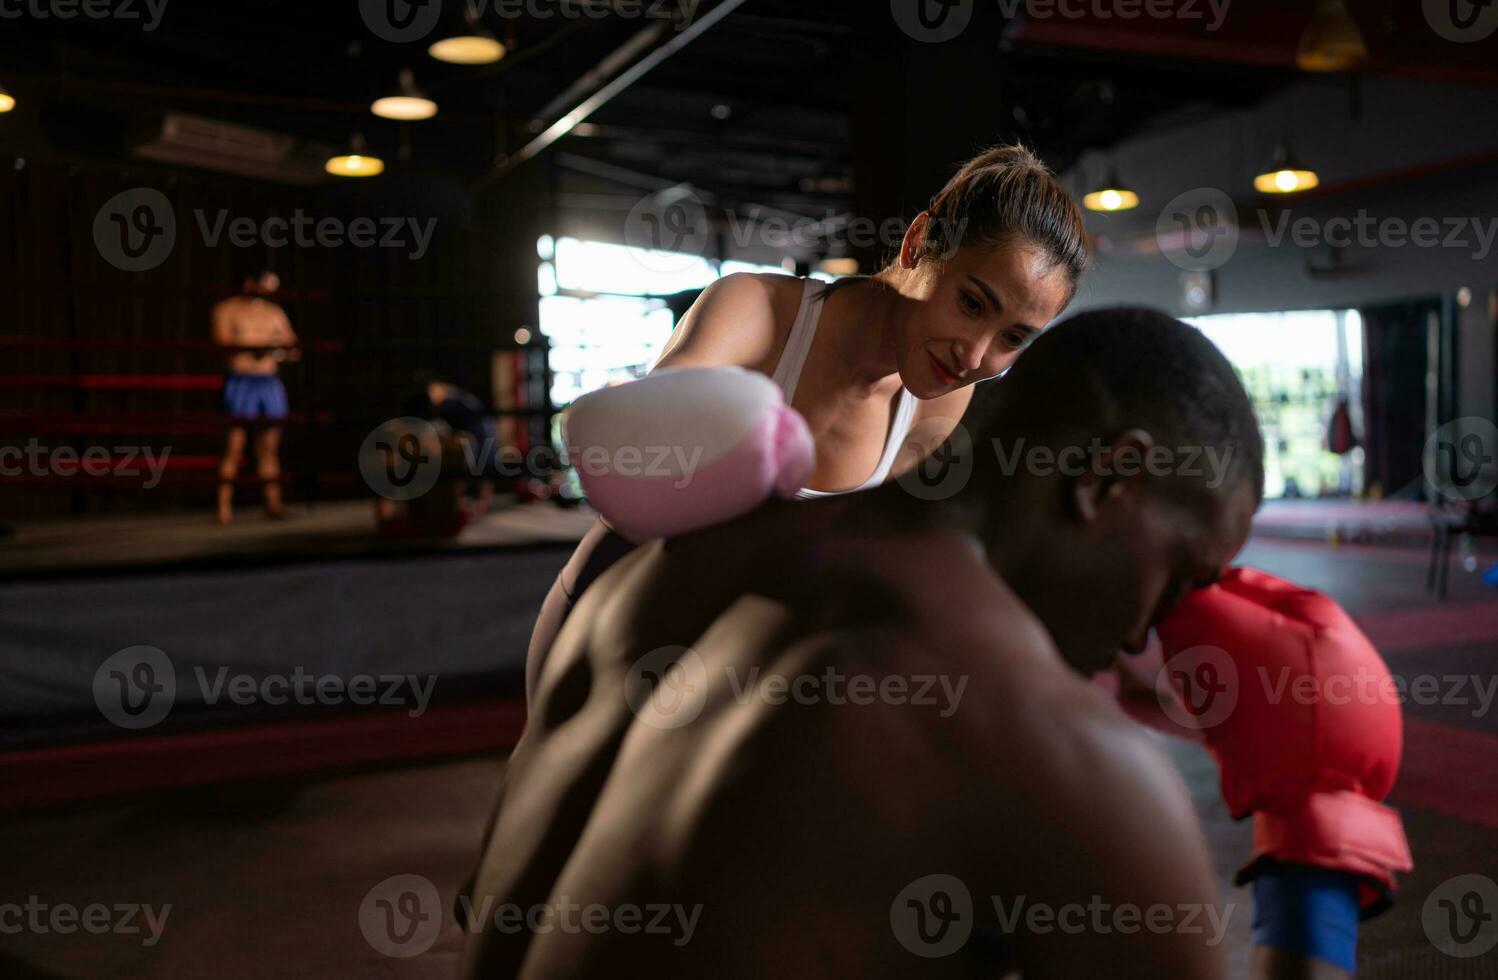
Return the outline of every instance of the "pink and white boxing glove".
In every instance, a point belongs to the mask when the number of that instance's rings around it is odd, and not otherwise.
[[[780,389],[766,376],[738,367],[662,369],[639,381],[594,392],[574,402],[563,414],[563,439],[589,501],[617,532],[635,543],[687,533],[743,515],[774,496],[790,498],[812,477],[816,449],[803,417],[784,402]]]

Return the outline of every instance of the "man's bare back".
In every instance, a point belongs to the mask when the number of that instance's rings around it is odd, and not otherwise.
[[[699,975],[906,976],[914,969],[950,976],[993,976],[1026,964],[1028,976],[1075,975],[1082,964],[1116,959],[1118,976],[1217,975],[1216,950],[1150,936],[1035,934],[1001,924],[993,902],[1059,906],[1097,896],[1144,907],[1164,893],[1201,906],[1214,901],[1204,846],[1175,774],[1130,722],[1057,656],[1044,629],[985,562],[979,542],[948,526],[904,530],[861,513],[855,524],[844,500],[771,507],[724,528],[640,549],[593,585],[564,630],[542,677],[530,727],[510,761],[504,803],[474,889],[469,976]],[[927,907],[933,876],[954,876],[968,891],[966,924],[941,920],[942,903]],[[961,939],[952,929],[972,932],[950,955],[925,960],[921,944]],[[1111,835],[1118,846],[1098,850],[1088,844]],[[517,913],[532,923],[512,931]]]
[[[223,300],[214,307],[212,315],[214,339],[220,346],[251,349],[234,349],[225,356],[228,373],[246,375],[274,375],[287,355],[286,349],[297,341],[285,312],[278,304],[258,296],[234,296]]]

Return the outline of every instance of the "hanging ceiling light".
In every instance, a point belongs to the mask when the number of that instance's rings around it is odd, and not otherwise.
[[[397,93],[377,100],[371,105],[371,111],[374,115],[391,120],[414,121],[429,119],[436,115],[438,107],[415,83],[412,71],[408,68],[400,70]]]
[[[325,164],[326,172],[335,176],[346,177],[371,177],[384,172],[385,165],[382,159],[367,152],[367,147],[362,134],[354,133],[350,141],[350,153],[332,157]]]
[[[1320,185],[1320,176],[1295,156],[1287,144],[1281,144],[1277,149],[1270,167],[1254,179],[1254,186],[1258,191],[1268,194],[1288,194],[1311,190]]]
[[[463,33],[438,40],[428,48],[429,55],[437,60],[452,64],[467,65],[489,64],[500,61],[507,52],[505,46],[470,13],[466,17],[466,29]]]
[[[1133,209],[1140,203],[1138,194],[1122,185],[1114,172],[1110,170],[1102,184],[1096,189],[1084,196],[1083,202],[1085,207],[1092,211],[1108,213]]]
[[[1311,21],[1301,39],[1297,57],[1298,64],[1303,70],[1315,72],[1335,72],[1348,71],[1367,61],[1369,53],[1361,31],[1342,0],[1319,0]]]
[[[14,109],[16,102],[13,96],[2,86],[0,86],[0,113],[7,113]]]

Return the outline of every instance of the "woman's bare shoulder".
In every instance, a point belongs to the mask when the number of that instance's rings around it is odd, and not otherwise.
[[[800,305],[803,279],[777,274],[737,273],[720,279],[707,288],[678,325],[657,367],[741,366],[769,373],[777,361]]]

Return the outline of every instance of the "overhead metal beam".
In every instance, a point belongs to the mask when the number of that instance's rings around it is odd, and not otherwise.
[[[475,189],[479,189],[539,155],[631,86],[698,38],[744,4],[748,0],[723,0],[718,5],[669,39],[648,50],[645,55],[610,81],[603,81],[612,72],[671,29],[662,22],[638,33],[565,92],[568,101],[555,100],[549,108],[553,114],[559,105],[571,104],[571,99],[580,99],[574,107],[541,131],[531,142],[507,157],[476,183]],[[550,113],[543,112],[541,119],[549,118]]]

